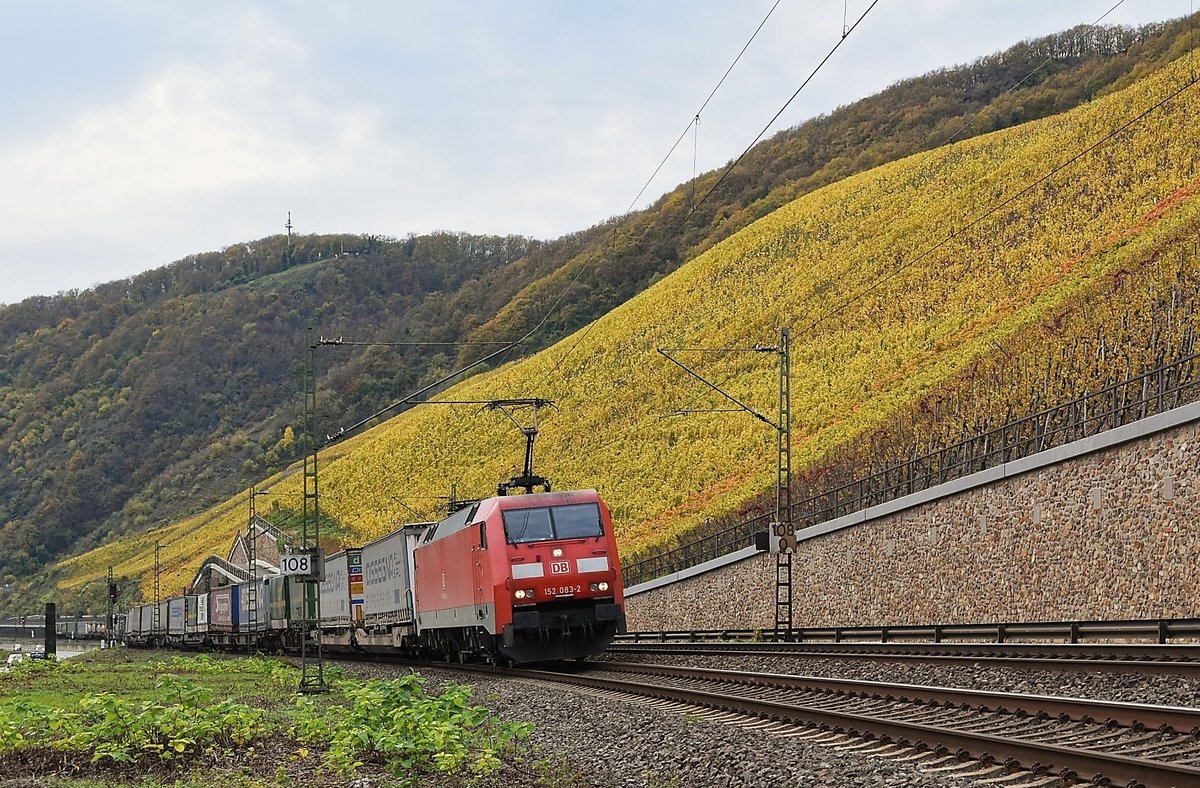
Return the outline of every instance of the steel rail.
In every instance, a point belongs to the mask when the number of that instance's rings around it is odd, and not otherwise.
[[[589,662],[581,663],[591,670],[662,676],[735,684],[895,698],[903,701],[977,707],[993,711],[1033,716],[1046,715],[1080,721],[1096,721],[1124,726],[1200,735],[1200,709],[1052,696],[1035,695],[821,677],[763,673],[750,673],[726,670],[638,663]]]
[[[826,644],[822,647],[806,644],[695,643],[637,644],[611,644],[606,653],[610,655],[637,654],[733,657],[738,656],[765,657],[785,659],[833,659],[845,661],[898,662],[939,665],[986,665],[995,667],[1044,669],[1063,671],[1097,671],[1194,676],[1200,674],[1200,646],[1090,646],[1079,648],[1038,644],[1028,648],[1026,644],[962,644],[950,648],[942,644]]]
[[[724,694],[720,692],[636,682],[625,679],[543,671],[521,670],[511,674],[551,681],[664,699],[705,707],[750,714],[775,720],[823,726],[856,735],[941,751],[968,753],[981,760],[1006,756],[1006,763],[1038,771],[1057,769],[1060,776],[1093,780],[1097,784],[1106,779],[1116,784],[1156,787],[1200,784],[1200,767],[1132,757],[996,735],[794,703]],[[1009,696],[1015,706],[1026,705],[1015,701],[1020,696]],[[942,688],[913,688],[932,692]],[[1173,710],[1191,712],[1194,718],[1200,710]]]
[[[798,703],[728,694],[716,691],[581,674],[574,671],[656,673],[661,677],[744,685],[759,682],[785,689],[804,690],[803,681],[813,683],[806,689],[827,692],[833,699],[871,695],[864,688],[897,690],[894,700],[907,700],[917,706],[934,704],[960,709],[967,705],[1019,717],[1022,713],[1038,720],[1064,715],[1070,720],[1095,721],[1097,713],[1105,713],[1105,721],[1133,729],[1147,728],[1190,732],[1192,741],[1200,740],[1200,710],[1041,696],[1031,696],[832,679],[755,674],[638,664],[572,663],[561,670],[505,669],[487,665],[412,663],[416,665],[503,677],[524,678],[660,699],[816,727],[915,748],[955,754],[965,761],[973,759],[988,764],[998,761],[1014,770],[1021,768],[1040,773],[1053,773],[1067,780],[1089,780],[1093,783],[1156,788],[1200,784],[1200,766],[1141,758],[1025,739]],[[972,696],[982,702],[970,704]]]
[[[1172,639],[1200,640],[1200,618],[1165,618],[1091,621],[1007,622],[957,624],[928,624],[877,626],[801,627],[794,628],[788,633],[793,641],[806,643],[819,642],[892,642],[896,640],[916,640],[940,643],[950,640],[985,640],[1000,644],[1015,639],[1057,640],[1074,645],[1084,639],[1153,640],[1163,645]],[[677,630],[632,632],[617,636],[617,643],[640,642],[758,641],[767,633],[761,629],[723,629],[719,630]]]

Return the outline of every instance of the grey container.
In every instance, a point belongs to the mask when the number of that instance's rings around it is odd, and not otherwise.
[[[326,558],[324,564],[325,580],[319,584],[320,614],[321,625],[325,627],[350,624],[351,620],[349,577],[349,564],[347,552],[344,550]]]
[[[181,596],[168,599],[166,603],[167,605],[166,630],[168,635],[177,635],[181,636],[185,634],[186,612],[186,602],[185,598]]]
[[[362,549],[364,614],[363,621],[368,626],[412,623],[414,618],[413,597],[413,552],[430,523],[410,525],[366,545]]]
[[[141,605],[131,608],[126,615],[125,635],[130,638],[144,636],[150,634],[150,626],[152,619],[152,605]]]

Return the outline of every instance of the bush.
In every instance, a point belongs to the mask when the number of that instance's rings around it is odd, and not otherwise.
[[[503,723],[484,707],[469,704],[471,687],[450,684],[440,696],[424,693],[424,679],[414,673],[400,679],[386,681],[375,680],[359,686],[343,686],[346,705],[318,704],[306,696],[297,700],[296,738],[303,742],[329,744],[323,760],[326,766],[337,773],[351,775],[369,760],[383,765],[389,772],[404,779],[416,780],[412,775],[434,772],[455,772],[465,769],[475,774],[488,774],[500,767],[499,752],[512,741],[527,737],[533,726],[522,723]]]
[[[107,760],[120,763],[134,763],[144,758],[163,761],[186,759],[213,747],[243,746],[268,733],[265,711],[233,701],[214,702],[212,691],[198,686],[186,679],[162,674],[155,685],[172,700],[132,702],[109,692],[82,696],[76,707],[64,709],[40,706],[20,700],[11,700],[0,706],[0,753],[36,746],[62,751],[88,753],[92,764]]]

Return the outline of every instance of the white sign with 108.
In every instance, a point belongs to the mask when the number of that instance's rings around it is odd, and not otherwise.
[[[320,581],[323,567],[318,552],[280,555],[280,572],[286,576],[292,576],[305,580]]]

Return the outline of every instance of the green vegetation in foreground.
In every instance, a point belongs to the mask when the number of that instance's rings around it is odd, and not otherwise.
[[[394,785],[461,785],[474,783],[502,769],[502,758],[531,733],[532,725],[501,721],[484,707],[470,704],[472,688],[448,683],[440,695],[425,692],[425,678],[413,673],[391,680],[360,680],[349,677],[336,667],[326,669],[332,692],[319,696],[296,696],[299,671],[282,661],[262,658],[217,659],[206,656],[172,657],[115,650],[67,661],[26,661],[0,676],[0,774],[42,780],[42,784],[80,786],[123,784],[213,784],[258,786],[341,785],[356,774]]]

